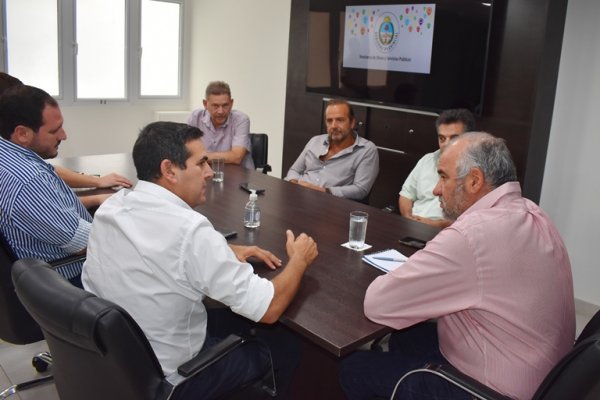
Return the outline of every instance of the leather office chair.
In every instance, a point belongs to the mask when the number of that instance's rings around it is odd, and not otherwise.
[[[577,339],[572,350],[562,358],[546,377],[536,391],[532,400],[549,400],[580,399],[585,400],[600,399],[600,311],[598,311],[586,326]],[[419,373],[429,373],[446,380],[464,390],[477,399],[486,400],[509,400],[509,398],[502,395],[452,367],[447,365],[428,364],[422,368],[408,372],[398,382],[396,389],[405,379],[409,379],[411,375]],[[394,399],[395,390],[390,399]]]
[[[0,234],[0,338],[9,343],[21,345],[33,343],[43,340],[43,335],[38,325],[31,317],[22,305],[15,293],[11,278],[11,267],[15,258],[4,238]],[[47,376],[16,384],[0,392],[0,398],[5,398],[17,392],[52,380],[52,376]],[[44,372],[52,361],[48,352],[40,353],[33,357],[32,363],[38,372]]]
[[[263,133],[250,133],[251,149],[251,153],[254,164],[256,169],[262,169],[262,172],[265,174],[272,171],[271,167],[268,163],[268,135]]]
[[[157,400],[170,398],[175,388],[165,379],[160,365],[145,335],[130,315],[122,308],[115,304],[76,287],[70,284],[43,261],[34,259],[21,259],[13,265],[12,276],[17,294],[25,307],[41,327],[53,357],[53,370],[58,393],[62,400],[84,399],[88,400],[113,399],[142,400],[153,399]],[[238,336],[232,335],[178,368],[182,380],[205,369],[245,341]]]

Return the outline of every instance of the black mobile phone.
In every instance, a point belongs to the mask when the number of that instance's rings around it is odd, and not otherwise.
[[[400,241],[397,241],[402,244],[413,248],[420,249],[424,248],[426,244],[426,242],[420,239],[408,236],[398,240]]]
[[[260,188],[254,187],[247,182],[245,182],[240,184],[240,188],[241,188],[247,192],[251,194],[253,190],[257,194],[262,194],[266,191],[265,190],[264,188]]]
[[[237,232],[232,230],[219,230],[221,229],[217,230],[228,240],[237,236]]]

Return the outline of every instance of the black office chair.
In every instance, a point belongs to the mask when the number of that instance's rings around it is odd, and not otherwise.
[[[271,167],[268,163],[268,135],[263,133],[250,133],[251,149],[251,153],[254,164],[256,169],[262,169],[262,172],[265,174],[272,171]]]
[[[586,326],[578,338],[572,350],[560,360],[558,364],[551,370],[534,394],[532,400],[557,400],[572,399],[585,400],[600,399],[600,311],[598,311]],[[397,389],[405,379],[409,379],[411,375],[421,373],[430,373],[459,387],[467,392],[476,399],[485,400],[508,400],[510,399],[448,365],[428,364],[422,368],[408,372],[398,382],[391,398],[393,400]]]
[[[2,235],[0,235],[0,339],[10,343],[20,345],[29,344],[43,340],[43,335],[38,325],[31,317],[22,305],[15,292],[11,277],[11,267],[15,259],[14,255]],[[0,398],[5,398],[17,392],[53,380],[52,375],[39,378],[13,385],[0,392]],[[43,352],[34,356],[31,363],[38,372],[44,372],[48,367],[51,362],[51,358],[48,352]]]
[[[88,400],[113,399],[142,400],[153,399],[158,400],[170,398],[176,388],[166,380],[159,363],[146,337],[139,326],[125,310],[117,305],[74,286],[70,284],[43,261],[34,259],[22,259],[13,264],[12,276],[17,294],[25,307],[41,327],[53,357],[53,371],[57,389],[61,400],[84,399]],[[229,352],[242,344],[246,340],[232,334],[215,346],[198,354],[195,358],[180,366],[178,370],[182,382],[209,367]]]

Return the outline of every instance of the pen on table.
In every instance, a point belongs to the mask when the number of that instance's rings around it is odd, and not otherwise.
[[[373,258],[378,260],[387,261],[398,262],[402,262],[406,261],[406,259],[394,258],[390,257],[374,256]]]

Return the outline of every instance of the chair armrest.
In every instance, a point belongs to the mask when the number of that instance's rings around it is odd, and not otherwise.
[[[178,373],[182,376],[186,378],[202,371],[216,362],[233,350],[245,342],[245,339],[237,335],[231,334],[215,345],[207,349],[200,352],[197,356],[178,367]]]
[[[69,264],[73,263],[77,261],[82,261],[86,259],[86,254],[76,254],[78,255],[73,255],[69,256],[49,262],[48,263],[52,269],[56,269]]]
[[[510,398],[484,385],[478,381],[467,375],[450,365],[428,364],[423,367],[423,368],[410,371],[403,376],[398,382],[391,398],[393,399],[397,388],[405,378],[416,373],[430,373],[439,377],[462,389],[470,394],[475,398],[482,400],[511,400]]]

